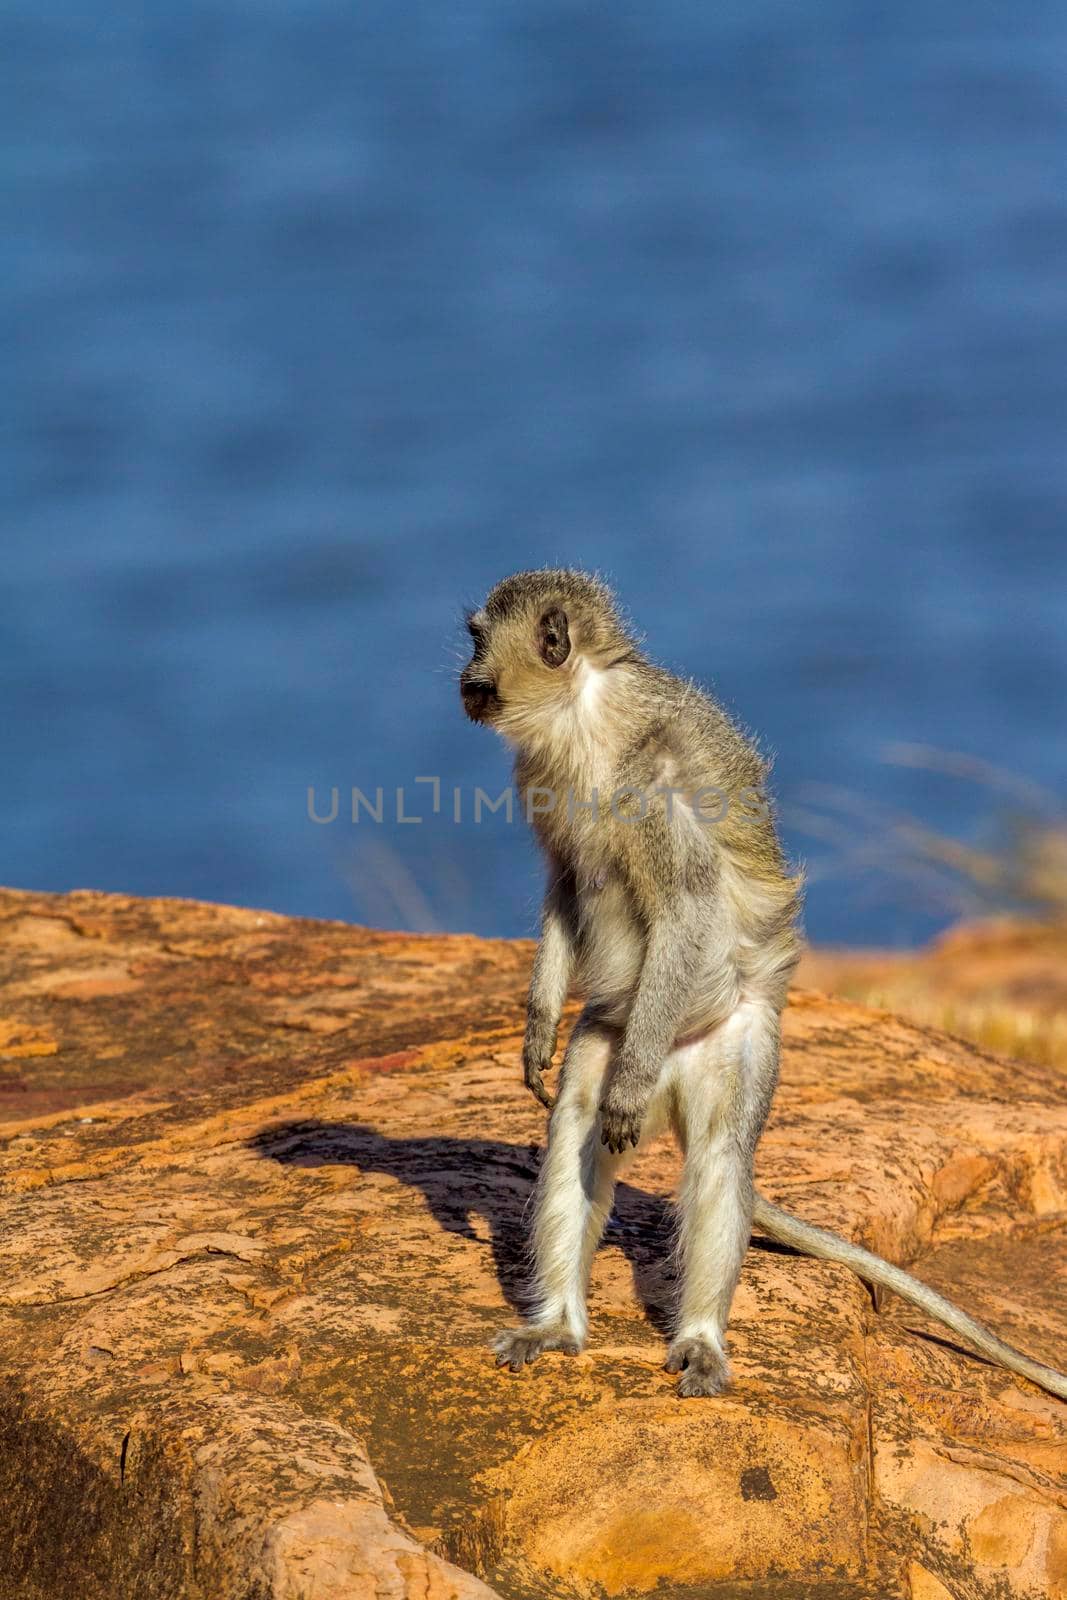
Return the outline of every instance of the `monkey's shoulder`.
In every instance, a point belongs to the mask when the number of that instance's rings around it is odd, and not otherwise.
[[[652,793],[659,786],[690,795],[717,790],[734,798],[748,790],[762,790],[766,784],[768,767],[756,745],[707,691],[663,672],[653,680],[654,691],[646,698],[645,715],[634,728],[619,760],[619,782],[632,784]]]

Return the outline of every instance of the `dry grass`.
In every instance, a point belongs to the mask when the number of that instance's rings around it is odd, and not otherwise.
[[[925,994],[907,989],[898,992],[884,981],[868,985],[851,983],[839,991],[862,1003],[897,1012],[912,1020],[967,1039],[986,1050],[1067,1069],[1067,992],[1064,1011],[1045,1016],[1010,1000],[969,1001],[957,998],[939,998],[936,993]]]

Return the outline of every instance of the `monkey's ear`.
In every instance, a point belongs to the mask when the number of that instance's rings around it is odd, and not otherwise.
[[[554,606],[544,612],[538,622],[536,633],[537,646],[542,661],[550,667],[555,668],[563,664],[569,656],[571,648],[567,615],[560,607]]]

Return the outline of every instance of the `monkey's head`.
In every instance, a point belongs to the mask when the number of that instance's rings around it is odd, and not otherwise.
[[[466,620],[472,643],[472,657],[459,677],[463,706],[471,720],[491,725],[512,743],[521,744],[548,718],[567,708],[586,688],[591,673],[636,656],[635,645],[621,618],[610,590],[596,577],[578,571],[544,569],[519,573],[497,583],[480,609],[469,613]]]

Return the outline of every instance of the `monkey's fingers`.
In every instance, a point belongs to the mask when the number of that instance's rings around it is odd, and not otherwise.
[[[640,1124],[632,1118],[626,1117],[620,1119],[608,1116],[603,1118],[601,1130],[601,1141],[613,1154],[622,1154],[628,1145],[637,1148],[640,1138]]]
[[[621,1149],[630,1144],[636,1144],[639,1137],[641,1119],[639,1115],[628,1109],[609,1108],[601,1111],[602,1123],[610,1137],[611,1143]]]
[[[555,1103],[555,1097],[551,1095],[544,1085],[540,1071],[527,1067],[525,1075],[525,1085],[535,1097],[546,1109],[551,1110]]]

